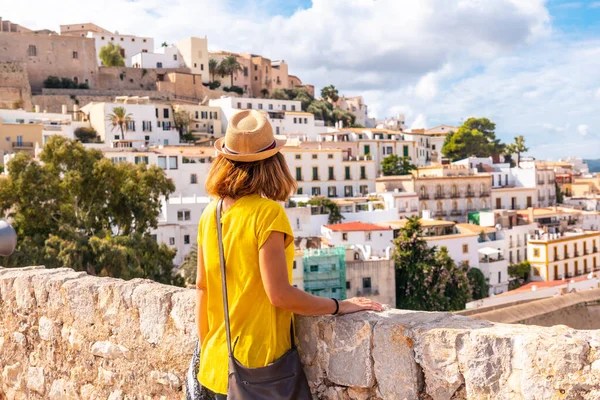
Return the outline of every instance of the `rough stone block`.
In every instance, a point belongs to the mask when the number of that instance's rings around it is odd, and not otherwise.
[[[98,371],[98,375],[97,380],[99,385],[104,386],[109,386],[113,385],[115,378],[115,373],[111,371],[105,369],[99,366]]]
[[[177,388],[181,386],[181,380],[174,374],[170,372],[163,372],[155,370],[150,373],[150,378],[161,385],[168,386],[173,388]]]
[[[123,391],[119,389],[118,389],[114,391],[109,395],[108,400],[123,400]]]
[[[71,312],[73,319],[73,325],[78,326],[96,323],[96,310],[97,296],[98,278],[90,276],[67,281],[62,285],[65,301]]]
[[[22,367],[21,363],[17,362],[17,363],[10,365],[4,366],[2,373],[2,379],[5,385],[9,387],[14,389],[18,389],[21,387],[22,375]]]
[[[71,382],[66,381],[63,379],[58,379],[53,382],[50,391],[48,395],[49,400],[80,400],[79,396],[75,388],[75,385]]]
[[[335,321],[333,332],[333,336],[329,342],[331,345],[328,366],[328,378],[333,382],[340,385],[367,388],[372,387],[375,382],[373,371],[373,364],[371,355],[372,337],[372,332],[370,324],[365,321],[359,321],[348,318],[340,318]]]
[[[29,367],[27,375],[27,388],[36,392],[42,395],[45,393],[45,388],[44,367]]]
[[[69,348],[77,351],[82,350],[85,344],[85,339],[75,328],[65,325],[64,325],[61,331],[62,340],[66,342]]]
[[[108,359],[130,358],[130,351],[124,346],[106,341],[100,341],[102,342],[97,342],[92,345],[91,353],[96,356]]]
[[[374,346],[373,350],[374,368],[379,392],[384,399],[412,399],[417,398],[420,391],[421,371],[414,358],[414,344],[412,339],[407,335],[404,327],[399,325],[392,325],[385,323],[377,323],[374,329],[373,340]]]
[[[140,329],[142,335],[146,341],[152,344],[159,344],[162,338],[169,315],[171,303],[171,297],[174,289],[167,286],[153,283],[140,285],[134,290],[132,298],[133,304],[138,308]]]
[[[41,339],[45,341],[50,341],[54,339],[57,333],[57,330],[54,322],[48,318],[43,316],[39,319],[38,326],[38,332]]]

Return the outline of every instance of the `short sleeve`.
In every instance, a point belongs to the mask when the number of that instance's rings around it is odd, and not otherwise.
[[[282,232],[285,236],[284,243],[286,248],[293,243],[294,238],[291,226],[288,218],[283,207],[278,203],[274,201],[269,201],[262,207],[261,212],[258,213],[256,225],[258,245],[259,250],[262,247],[269,237],[272,232]]]

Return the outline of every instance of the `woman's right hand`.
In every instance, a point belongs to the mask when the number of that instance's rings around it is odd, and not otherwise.
[[[384,310],[384,308],[382,304],[367,298],[357,297],[345,300],[339,302],[339,309],[338,314],[341,315],[353,313],[361,311],[370,310],[379,312]]]

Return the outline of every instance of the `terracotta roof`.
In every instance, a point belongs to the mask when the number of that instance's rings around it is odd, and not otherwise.
[[[349,222],[347,223],[336,224],[330,225],[325,225],[324,227],[333,231],[338,232],[365,231],[375,231],[390,230],[390,228],[367,223],[359,222]]]
[[[588,280],[588,274],[577,277],[559,280],[547,281],[539,281],[531,282],[525,285],[513,290],[496,295],[497,296],[506,296],[524,292],[528,292],[532,291],[532,287],[535,286],[537,290],[554,287],[561,286],[567,284],[571,281],[579,282],[581,281]],[[594,278],[596,275],[594,272]]]
[[[456,226],[461,232],[468,233],[475,233],[479,234],[483,231],[486,233],[493,233],[497,230],[493,227],[484,227],[474,224],[465,223],[461,223],[456,225]]]
[[[454,226],[455,222],[451,221],[439,220],[428,220],[422,219],[418,222],[420,222],[423,228],[435,227]],[[399,220],[389,221],[378,223],[378,225],[383,226],[388,226],[394,228],[392,229],[397,229],[401,228],[405,226],[408,220],[406,219]]]

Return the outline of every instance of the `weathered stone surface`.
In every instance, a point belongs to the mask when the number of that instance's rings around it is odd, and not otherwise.
[[[38,326],[38,332],[42,340],[46,341],[50,341],[54,339],[56,335],[56,328],[54,322],[48,318],[43,316],[39,319]]]
[[[29,367],[27,375],[27,388],[38,393],[42,395],[45,393],[45,387],[44,368],[40,367]]]
[[[66,381],[62,379],[58,379],[53,382],[48,396],[49,400],[79,400],[79,396],[75,388],[74,383]]]
[[[390,325],[382,323],[378,323],[374,328],[373,343],[374,343],[373,354],[375,373],[378,378],[378,387],[381,397],[385,399],[410,399],[417,398],[420,390],[420,384],[422,379],[420,370],[414,359],[414,345],[413,341],[406,333],[404,327],[397,325]]]
[[[119,344],[112,343],[108,341],[100,341],[102,342],[97,342],[92,345],[91,352],[93,355],[101,357],[108,359],[128,358],[130,354],[129,349]]]
[[[347,400],[532,399],[569,399],[600,400],[600,331],[578,331],[562,326],[543,328],[531,326],[497,324],[444,313],[430,313],[393,310],[380,313],[360,313],[344,316],[298,317],[296,325],[299,351],[309,383],[316,398]],[[67,269],[24,268],[20,269],[0,269],[0,386],[0,391],[9,399],[25,400],[56,399],[181,399],[184,379],[196,339],[194,303],[196,292],[135,279],[130,281],[93,277]]]

